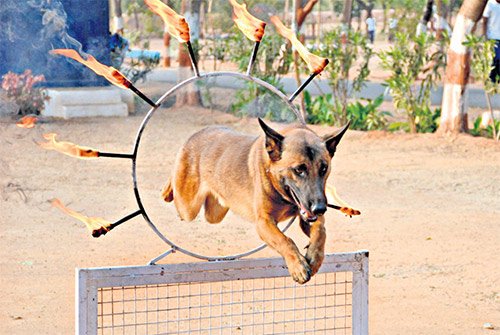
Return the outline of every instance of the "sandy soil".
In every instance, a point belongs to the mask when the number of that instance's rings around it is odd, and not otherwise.
[[[482,330],[483,323],[490,322],[500,328],[500,266],[499,246],[500,146],[493,141],[464,135],[453,139],[430,135],[389,134],[381,132],[366,133],[350,131],[338,148],[330,181],[344,198],[363,212],[360,217],[348,219],[336,212],[327,212],[327,252],[338,252],[370,249],[370,334],[494,334],[499,330]],[[145,264],[167,248],[140,217],[135,218],[99,239],[93,239],[83,225],[52,207],[49,200],[57,197],[70,207],[91,216],[100,216],[113,221],[136,210],[130,173],[130,162],[116,159],[79,160],[39,148],[34,142],[41,141],[43,133],[58,132],[61,139],[111,152],[130,152],[143,114],[124,118],[95,118],[41,123],[31,130],[17,128],[9,117],[0,119],[0,297],[0,334],[69,334],[74,332],[74,267],[111,266]],[[139,182],[148,208],[153,212],[161,230],[183,245],[214,254],[228,254],[260,244],[252,225],[230,217],[226,223],[211,226],[201,220],[189,224],[178,221],[173,207],[158,202],[157,194],[162,187],[180,143],[196,130],[215,120],[252,133],[259,133],[255,119],[233,121],[227,117],[218,118],[209,113],[199,114],[182,111],[163,114],[146,133],[139,158]],[[177,254],[167,257],[167,262],[194,261],[187,256]],[[289,234],[301,245],[307,243],[295,226]],[[274,252],[266,249],[255,256],[275,256]],[[333,130],[327,127],[317,127],[318,132],[325,133]]]

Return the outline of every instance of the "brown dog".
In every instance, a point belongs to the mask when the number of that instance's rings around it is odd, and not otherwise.
[[[204,205],[206,220],[211,223],[218,223],[224,218],[229,209],[243,217],[256,223],[258,233],[262,240],[284,257],[289,271],[293,279],[301,284],[306,282],[318,271],[324,258],[325,232],[323,215],[327,209],[325,190],[326,181],[330,172],[330,160],[334,155],[337,145],[348,128],[348,124],[329,136],[321,137],[305,126],[296,126],[287,128],[280,133],[272,129],[259,119],[264,135],[259,137],[246,136],[224,127],[208,127],[192,135],[178,153],[173,173],[162,193],[166,202],[173,201],[182,220],[192,221]],[[305,257],[300,253],[294,242],[279,230],[277,223],[300,214],[300,223],[302,230],[311,238]]]

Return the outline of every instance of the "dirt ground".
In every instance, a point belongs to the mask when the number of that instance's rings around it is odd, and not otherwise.
[[[370,254],[370,334],[494,334],[500,327],[500,257],[498,251],[500,239],[500,146],[491,140],[464,135],[454,138],[444,138],[434,134],[418,135],[349,131],[337,150],[330,182],[336,186],[340,195],[363,213],[351,220],[332,210],[327,213],[327,252],[340,252],[368,249]],[[50,206],[50,199],[59,198],[67,205],[90,216],[99,216],[114,221],[136,210],[129,161],[117,159],[80,160],[42,149],[36,145],[44,133],[57,132],[60,139],[112,152],[131,152],[135,135],[145,114],[122,118],[92,118],[67,121],[52,120],[39,124],[32,130],[17,128],[11,118],[0,118],[0,304],[0,334],[69,334],[74,332],[74,268],[144,264],[168,248],[139,216],[98,239],[93,239],[81,223]],[[258,245],[259,240],[251,224],[244,224],[231,215],[226,223],[210,225],[199,219],[192,223],[179,222],[173,207],[159,202],[158,195],[173,162],[177,148],[192,132],[213,122],[228,124],[246,132],[260,133],[255,119],[239,120],[210,113],[198,114],[188,111],[164,113],[145,134],[138,160],[139,185],[147,207],[163,232],[181,245],[211,254],[232,253]],[[194,260],[181,254],[168,256],[165,262],[185,262]],[[307,244],[295,225],[289,234],[301,245]],[[274,251],[266,249],[254,257],[275,256]],[[483,330],[485,322],[493,323],[497,330]],[[317,127],[319,133],[329,133],[333,128]]]

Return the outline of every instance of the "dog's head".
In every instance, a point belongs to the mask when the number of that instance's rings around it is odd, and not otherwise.
[[[313,222],[317,220],[318,216],[323,215],[327,209],[327,202],[325,192],[326,181],[330,172],[331,160],[334,155],[336,148],[342,137],[349,127],[349,123],[330,135],[320,137],[308,128],[304,127],[291,128],[286,130],[281,134],[271,128],[259,118],[259,122],[265,134],[265,149],[269,157],[268,175],[275,188],[285,200],[294,204],[299,208],[300,214],[305,221]]]

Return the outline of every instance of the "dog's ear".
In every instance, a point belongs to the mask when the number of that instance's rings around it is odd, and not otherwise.
[[[258,118],[259,123],[265,134],[265,141],[266,151],[268,152],[269,156],[273,161],[277,161],[281,159],[282,147],[282,143],[285,137],[283,136],[268,126],[264,122],[261,118]]]
[[[336,150],[336,148],[341,139],[349,127],[350,123],[350,121],[348,121],[345,125],[332,134],[323,137],[324,140],[331,157],[333,157]]]

